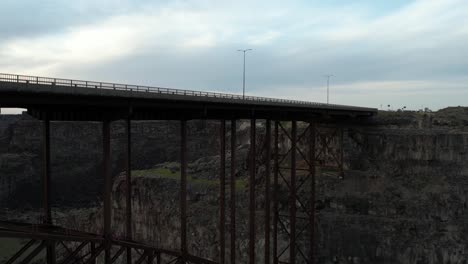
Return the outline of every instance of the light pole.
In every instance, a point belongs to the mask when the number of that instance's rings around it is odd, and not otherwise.
[[[327,79],[327,104],[329,104],[329,85],[330,77],[334,77],[334,75],[332,75],[328,74],[330,75],[325,75],[325,76]]]
[[[243,99],[245,99],[245,64],[246,52],[253,50],[251,49],[241,49],[237,51],[243,52]]]

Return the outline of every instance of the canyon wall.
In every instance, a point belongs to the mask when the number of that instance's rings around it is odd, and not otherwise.
[[[468,230],[468,108],[445,108],[434,113],[396,112],[380,113],[370,126],[353,126],[347,128],[344,135],[345,172],[343,179],[318,167],[317,188],[317,263],[437,264],[468,263],[468,240],[465,235]],[[134,217],[133,226],[135,238],[157,246],[174,249],[179,246],[178,194],[177,145],[178,125],[173,122],[135,122],[134,146],[134,168],[132,205]],[[94,181],[94,188],[81,190],[89,198],[81,203],[67,202],[81,199],[78,195],[56,200],[57,222],[85,230],[99,232],[102,228],[101,210],[98,196],[100,189],[100,125],[91,123],[70,124],[58,123],[53,141],[55,148],[68,144],[60,150],[55,149],[54,178]],[[207,258],[216,259],[219,242],[217,234],[218,199],[217,170],[218,158],[217,125],[211,122],[193,122],[190,138],[189,193],[189,252]],[[20,197],[28,187],[39,179],[40,165],[40,124],[27,118],[0,117],[0,156],[1,160],[0,199],[11,208],[11,197]],[[245,263],[247,252],[247,186],[245,181],[248,143],[248,126],[240,124],[239,158],[237,194],[238,214],[238,239],[237,252],[239,263]],[[116,236],[123,236],[123,227],[125,206],[123,194],[124,181],[121,175],[124,143],[123,123],[115,123],[112,139],[114,172],[113,201],[114,232]],[[262,252],[264,244],[263,232],[264,222],[257,220],[257,251]],[[256,213],[261,216],[264,208],[263,197],[259,193]],[[257,189],[262,190],[263,175],[259,169]],[[280,248],[287,244],[285,233],[280,233]],[[281,207],[287,209],[287,197],[281,197]],[[307,246],[305,240],[300,238],[301,247]],[[262,260],[262,253],[257,253],[257,261]],[[83,147],[77,147],[77,139]],[[78,160],[82,167],[75,166]],[[89,131],[90,135],[78,131]]]

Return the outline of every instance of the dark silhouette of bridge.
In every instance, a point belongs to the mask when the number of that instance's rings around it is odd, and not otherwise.
[[[236,229],[235,175],[236,149],[232,147],[230,161],[226,161],[226,121],[231,122],[231,146],[236,146],[236,121],[242,119],[250,119],[249,191],[249,216],[248,223],[249,264],[255,263],[255,254],[264,254],[264,263],[315,263],[315,175],[317,166],[332,166],[343,172],[343,127],[364,122],[377,113],[377,109],[299,101],[165,88],[6,74],[0,74],[0,107],[26,108],[29,114],[43,122],[42,207],[45,216],[41,224],[25,224],[10,222],[0,222],[0,237],[24,238],[31,239],[8,260],[6,264],[29,263],[44,250],[48,264],[87,263],[96,263],[98,257],[108,264],[124,257],[127,264],[154,263],[235,263]],[[158,248],[133,240],[132,229],[131,190],[131,120],[180,120],[180,159],[181,163],[180,194],[180,247],[177,251]],[[104,190],[103,188],[103,234],[92,234],[53,225],[50,201],[50,121],[102,121]],[[214,261],[191,255],[187,249],[187,120],[206,119],[219,120],[220,157],[219,194],[219,255]],[[110,158],[110,125],[112,121],[126,119],[126,160],[125,193],[126,201],[125,238],[115,238],[111,226],[111,202],[112,180]],[[256,156],[261,152],[265,155],[265,205],[263,217],[265,224],[264,232],[265,242],[264,252],[255,252],[256,228],[255,197]],[[260,152],[256,147],[256,120],[264,120],[266,127],[265,142]],[[278,188],[280,184],[288,187],[288,214],[279,211]],[[287,234],[289,240],[286,248],[279,248],[277,235],[281,232]],[[288,149],[279,149],[279,134],[289,139]],[[307,237],[308,249],[298,245],[299,236]],[[58,257],[56,251],[58,246],[65,247],[67,254]],[[306,229],[299,230],[298,221],[305,221]],[[230,162],[230,175],[226,175],[226,162]],[[67,247],[67,242],[76,242],[79,246]],[[226,234],[230,234],[229,247],[226,246]],[[299,171],[307,171],[306,175],[298,176]],[[309,192],[299,191],[307,185]],[[298,130],[298,121],[305,124]]]

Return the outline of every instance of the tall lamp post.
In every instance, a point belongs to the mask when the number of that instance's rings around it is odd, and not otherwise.
[[[327,78],[327,104],[329,104],[329,87],[330,77],[334,77],[334,75],[331,75],[329,74],[324,76]]]
[[[253,50],[251,49],[240,49],[237,51],[243,52],[243,99],[245,99],[245,64],[246,52]]]

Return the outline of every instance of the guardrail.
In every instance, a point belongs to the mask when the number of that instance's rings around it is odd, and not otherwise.
[[[374,111],[374,108],[369,108],[341,105],[320,103],[314,102],[295,100],[270,98],[266,97],[248,96],[212,92],[208,92],[169,88],[145,86],[103,82],[76,80],[66,79],[46,77],[31,76],[0,73],[0,82],[26,83],[44,85],[49,85],[65,87],[74,87],[96,89],[118,90],[123,91],[142,92],[175,95],[219,98],[246,101],[252,101],[278,103],[305,105],[316,107],[336,109],[362,110],[363,111]]]

